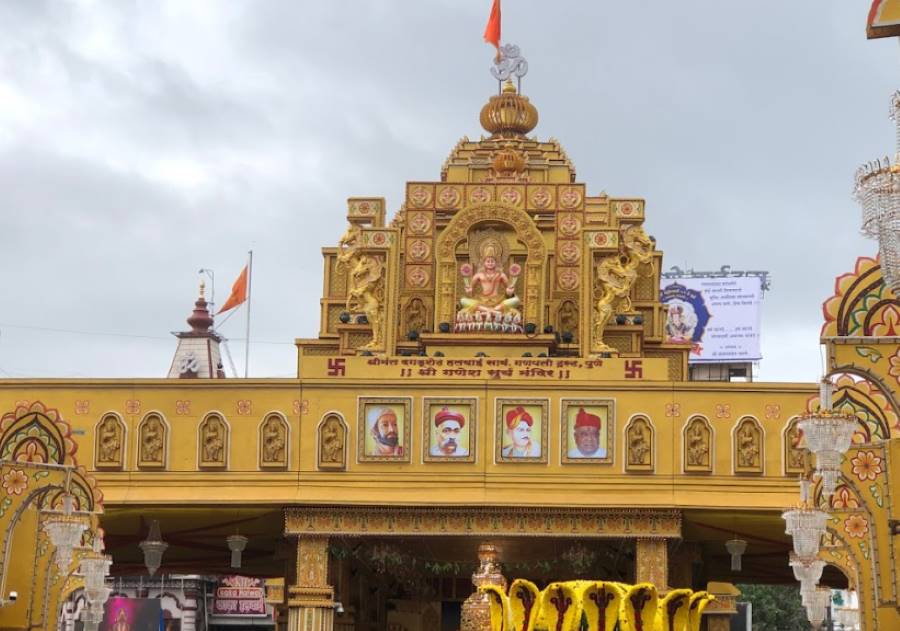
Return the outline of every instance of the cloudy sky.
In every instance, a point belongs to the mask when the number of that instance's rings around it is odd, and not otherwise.
[[[217,298],[222,303],[250,248],[254,253],[252,376],[293,376],[295,368],[294,338],[317,335],[323,245],[334,244],[345,228],[345,198],[360,195],[386,196],[390,210],[398,209],[405,180],[438,180],[441,164],[460,136],[479,137],[478,111],[496,86],[488,71],[493,51],[480,40],[491,0],[115,1],[2,0],[0,12],[0,250],[3,254],[0,326],[0,377],[165,376],[176,345],[169,332],[185,329],[201,267],[215,269]],[[765,380],[814,380],[819,372],[820,303],[830,295],[835,276],[851,269],[857,256],[877,249],[858,235],[859,213],[849,194],[857,164],[893,151],[893,128],[886,116],[889,96],[896,87],[900,51],[896,40],[866,41],[863,30],[869,0],[618,2],[505,0],[504,40],[519,43],[531,66],[523,88],[541,112],[538,136],[559,138],[591,193],[647,198],[648,232],[656,237],[667,267],[768,269],[773,279],[763,310],[763,355],[758,376]],[[222,325],[237,364],[243,364],[243,312]]]

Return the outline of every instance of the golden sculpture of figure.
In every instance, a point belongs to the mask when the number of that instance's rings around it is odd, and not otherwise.
[[[648,431],[643,420],[637,420],[629,431],[628,443],[629,455],[629,464],[634,465],[646,465],[650,464],[649,460],[650,448]]]
[[[208,421],[205,426],[203,436],[203,459],[207,462],[217,463],[223,461],[224,439],[224,431],[221,422],[217,419],[213,418]]]
[[[120,609],[116,617],[114,625],[112,627],[112,631],[131,631],[131,625],[128,623],[126,614],[125,609]]]
[[[372,340],[361,348],[381,350],[383,346],[384,334],[383,330],[384,284],[383,274],[384,268],[382,261],[376,257],[364,254],[357,257],[349,275],[349,289],[346,305],[347,311],[364,314],[372,328]]]
[[[631,288],[636,278],[636,270],[626,266],[628,259],[624,256],[605,258],[598,267],[596,276],[599,292],[599,297],[596,303],[593,326],[594,352],[617,352],[614,348],[603,342],[603,335],[609,320],[615,312],[627,312],[632,310],[632,302],[630,296]]]
[[[688,432],[688,446],[687,450],[688,464],[692,466],[705,466],[709,449],[706,438],[705,426],[699,421],[692,424]]]
[[[654,247],[654,243],[646,233],[642,226],[636,225],[627,229],[624,234],[624,240],[625,249],[629,259],[629,265],[636,269],[645,264],[651,261]]]
[[[754,429],[749,423],[745,423],[738,433],[738,451],[739,465],[742,467],[756,467],[759,454],[759,450]]]
[[[340,270],[343,266],[348,264],[356,252],[361,232],[360,226],[351,225],[340,239],[338,243],[337,269]]]
[[[460,298],[461,307],[456,316],[455,332],[487,331],[509,333],[521,333],[523,329],[519,309],[522,301],[516,296],[515,287],[522,268],[516,263],[509,264],[509,274],[505,270],[508,256],[502,236],[491,229],[473,233],[469,238],[469,248],[470,262],[461,266],[465,296]]]
[[[321,440],[321,451],[320,462],[331,464],[343,464],[343,429],[338,419],[334,417],[330,417],[324,423],[322,427]]]
[[[141,461],[146,462],[157,463],[162,461],[163,437],[163,430],[160,420],[154,417],[147,421],[143,429],[143,435],[141,439]]]
[[[558,325],[560,333],[570,333],[577,337],[577,333],[579,328],[578,321],[578,311],[573,301],[567,300],[561,304],[558,314]]]
[[[804,450],[800,447],[800,443],[802,436],[799,426],[795,423],[790,430],[788,434],[788,455],[789,467],[798,469],[802,469],[805,465],[804,458]]]
[[[418,298],[414,298],[407,304],[405,316],[406,324],[406,332],[415,331],[419,332],[425,330],[427,319],[427,311],[422,300]]]
[[[285,444],[284,431],[281,423],[277,418],[273,417],[267,420],[263,430],[263,462],[270,463],[280,463],[284,461],[285,455]]]
[[[113,417],[108,417],[101,425],[100,429],[99,444],[100,448],[99,461],[107,463],[116,463],[120,461],[120,454],[121,442],[119,438],[119,429],[117,421]]]

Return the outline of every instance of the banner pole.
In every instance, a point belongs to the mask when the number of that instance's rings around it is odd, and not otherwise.
[[[252,261],[253,253],[251,249],[249,252],[248,271],[247,302],[246,334],[245,339],[245,372],[244,377],[248,379],[249,363],[250,327],[252,286]]]

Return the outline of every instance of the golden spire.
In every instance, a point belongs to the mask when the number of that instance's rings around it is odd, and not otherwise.
[[[511,80],[507,80],[504,84],[500,95],[492,96],[489,101],[482,109],[480,115],[480,122],[484,129],[490,133],[492,138],[522,138],[538,124],[538,113],[527,97],[518,94],[515,86]]]

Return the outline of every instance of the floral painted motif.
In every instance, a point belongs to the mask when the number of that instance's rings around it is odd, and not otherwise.
[[[729,418],[731,414],[731,404],[716,404],[716,418]]]
[[[240,415],[247,415],[251,414],[252,410],[252,404],[251,400],[238,400],[236,406],[237,413]]]
[[[851,509],[855,509],[859,508],[859,503],[847,486],[842,484],[836,490],[831,499],[831,508],[834,510]]]
[[[897,351],[893,356],[890,357],[890,363],[889,374],[894,377],[900,384],[900,347]]]
[[[665,409],[665,413],[666,417],[680,417],[681,413],[680,407],[680,403],[667,403]]]
[[[4,475],[2,485],[9,495],[21,495],[27,486],[28,479],[24,471],[16,469],[12,469]]]
[[[883,472],[881,465],[883,459],[872,451],[861,451],[851,460],[852,466],[852,471],[860,481],[875,480],[877,476]]]
[[[191,400],[176,400],[176,415],[190,415],[190,408]]]
[[[866,518],[861,515],[855,514],[844,520],[844,527],[848,536],[852,538],[863,538],[869,531],[868,522]]]

